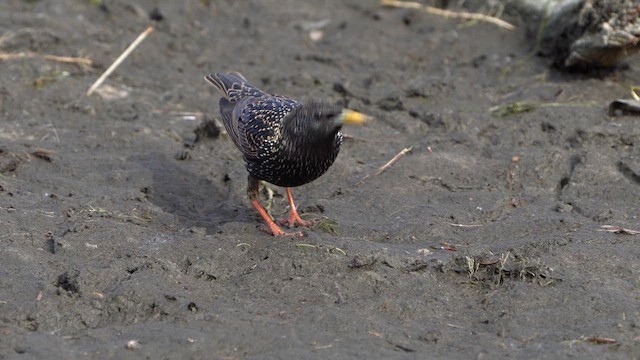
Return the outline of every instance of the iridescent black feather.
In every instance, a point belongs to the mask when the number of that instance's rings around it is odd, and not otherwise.
[[[220,109],[223,122],[231,139],[242,152],[246,168],[251,176],[279,186],[288,187],[299,186],[314,180],[326,172],[333,163],[338,153],[342,142],[341,125],[335,121],[342,111],[341,107],[317,100],[302,102],[280,96],[268,94],[253,86],[239,73],[234,72],[226,74],[217,73],[204,77],[219,89],[224,96],[220,101]]]

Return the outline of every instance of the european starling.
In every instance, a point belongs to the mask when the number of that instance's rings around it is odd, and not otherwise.
[[[229,136],[242,153],[245,166],[248,172],[248,196],[253,207],[257,210],[267,223],[268,227],[262,229],[273,235],[302,235],[301,233],[287,234],[270,218],[258,198],[260,179],[278,186],[285,187],[290,207],[289,217],[279,222],[293,228],[295,225],[308,226],[312,222],[301,219],[295,207],[290,188],[311,182],[327,171],[337,157],[343,138],[340,130],[343,124],[363,124],[368,116],[324,101],[314,100],[301,102],[285,97],[266,93],[250,84],[240,73],[232,72],[227,74],[218,73],[206,75],[205,79],[219,89],[224,96],[219,102],[222,120]]]

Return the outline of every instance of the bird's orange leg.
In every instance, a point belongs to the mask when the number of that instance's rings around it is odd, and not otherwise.
[[[290,211],[288,217],[279,221],[280,224],[283,225],[287,224],[291,229],[297,225],[302,226],[309,226],[313,224],[313,221],[304,220],[300,217],[295,205],[293,199],[290,187],[285,187],[290,207]]]
[[[271,218],[266,211],[259,201],[258,197],[259,187],[259,180],[249,175],[248,180],[248,186],[247,190],[250,201],[252,205],[264,219],[267,222],[266,227],[261,227],[261,231],[262,230],[275,236],[303,236],[302,232],[290,233],[284,232]]]

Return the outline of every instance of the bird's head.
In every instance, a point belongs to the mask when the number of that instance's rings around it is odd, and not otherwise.
[[[303,136],[310,140],[313,138],[320,140],[321,139],[333,138],[344,124],[363,124],[368,121],[370,117],[361,113],[351,110],[345,109],[338,105],[316,100],[311,100],[306,102],[301,106],[293,110],[288,116],[290,121],[287,127],[292,131],[291,135],[296,136]]]

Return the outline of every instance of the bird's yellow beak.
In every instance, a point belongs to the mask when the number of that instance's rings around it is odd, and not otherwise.
[[[373,118],[369,116],[356,111],[344,109],[340,117],[340,120],[341,118],[343,124],[356,124],[360,125],[365,123]]]

